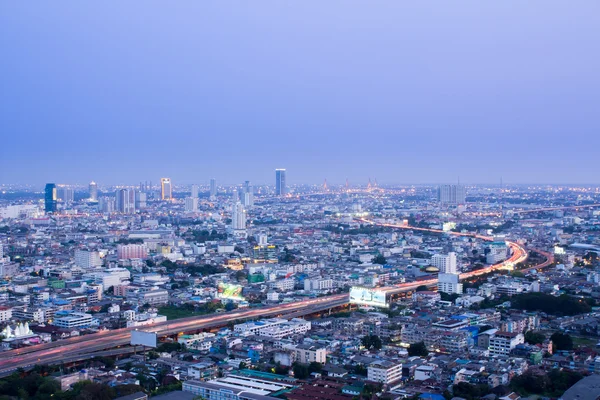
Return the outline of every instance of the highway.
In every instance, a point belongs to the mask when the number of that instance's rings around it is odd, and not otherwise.
[[[73,359],[81,355],[87,354],[92,357],[91,353],[129,344],[130,340],[130,331],[136,328],[122,328],[63,340],[0,353],[0,376],[5,376],[20,368],[27,368],[37,364],[54,364]],[[168,335],[225,325],[236,320],[270,317],[305,310],[307,314],[347,304],[348,300],[348,294],[340,294],[292,303],[249,309],[245,309],[194,317],[189,317],[138,328],[140,330],[156,332],[160,336]]]
[[[4,352],[0,353],[0,376],[5,376],[20,368],[29,368],[36,364],[54,364],[74,360],[79,360],[94,356],[94,353],[130,344],[130,331],[136,328],[124,328],[115,330],[105,331],[59,341]],[[197,316],[168,321],[138,328],[140,330],[156,332],[158,336],[164,336],[226,325],[233,321],[287,315],[305,315],[347,304],[349,299],[348,294],[339,294],[291,303],[247,309],[240,309],[229,312],[218,313],[202,316]],[[478,270],[460,274],[461,280],[480,275],[525,261],[529,253],[516,242],[508,241],[512,254],[510,258],[501,263]],[[490,241],[491,237],[481,235],[455,232],[446,232],[439,230],[382,223],[361,219],[362,222],[388,227],[449,234],[459,236],[468,236]],[[422,281],[405,283],[381,289],[393,294],[415,290],[418,286],[425,285],[429,286],[437,284],[437,278]],[[538,250],[531,249],[547,257],[546,262],[529,269],[546,267],[553,262],[552,254]]]

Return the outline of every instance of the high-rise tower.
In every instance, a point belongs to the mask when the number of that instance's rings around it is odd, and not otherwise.
[[[164,200],[172,200],[172,183],[170,178],[161,178],[161,199]]]
[[[217,191],[216,179],[212,178],[210,180],[210,198],[211,200],[215,200],[216,199]]]
[[[282,196],[286,194],[287,194],[286,179],[286,169],[277,169],[275,170],[276,174],[276,190],[275,192],[277,196]]]
[[[95,202],[98,201],[98,189],[97,185],[93,180],[89,185],[89,196],[90,200]]]
[[[57,208],[57,191],[55,183],[48,183],[45,187],[45,194],[44,198],[45,204],[45,212],[49,213],[56,212]]]

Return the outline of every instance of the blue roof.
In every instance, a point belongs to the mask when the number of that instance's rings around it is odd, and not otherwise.
[[[420,399],[435,400],[445,400],[445,397],[439,394],[428,393],[424,393],[419,396]]]

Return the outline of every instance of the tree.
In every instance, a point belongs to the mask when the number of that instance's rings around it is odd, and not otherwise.
[[[366,349],[371,350],[373,349],[378,350],[382,348],[382,342],[380,338],[376,335],[366,335],[361,339],[361,343]]]
[[[546,338],[542,333],[532,331],[528,331],[525,335],[525,341],[530,344],[534,345],[543,343]]]
[[[374,262],[373,263],[382,265],[386,264],[387,260],[386,259],[383,255],[379,254],[375,257],[374,258],[372,262]]]
[[[245,369],[247,369],[247,364],[243,361],[241,362],[240,362],[238,367],[240,370]]]
[[[429,288],[425,285],[421,285],[419,286],[415,289],[417,293],[418,292],[425,291],[429,291]]]
[[[308,367],[308,369],[309,373],[320,372],[321,372],[322,368],[322,364],[318,362],[311,362]]]
[[[293,365],[293,369],[294,377],[298,379],[305,379],[309,377],[309,370],[307,366],[302,364],[297,363]]]
[[[573,341],[570,335],[559,332],[555,332],[551,337],[553,344],[554,350],[573,350]]]
[[[426,346],[423,341],[420,342],[411,344],[408,349],[408,353],[410,357],[415,356],[424,357],[428,356],[429,352]]]

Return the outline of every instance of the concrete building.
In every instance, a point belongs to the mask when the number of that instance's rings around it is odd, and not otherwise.
[[[511,350],[515,348],[519,344],[524,344],[524,335],[520,333],[512,333],[508,332],[498,331],[489,339],[489,348],[490,356],[509,356]]]
[[[438,189],[438,201],[441,203],[454,205],[465,204],[466,200],[466,191],[464,186],[460,185],[441,185]]]
[[[76,265],[82,268],[87,269],[98,267],[102,266],[103,262],[100,256],[99,252],[87,250],[82,250],[79,249],[75,250],[74,259]]]
[[[58,327],[69,329],[81,327],[87,327],[91,325],[93,319],[91,314],[74,312],[66,316],[62,317],[55,317],[53,324]]]
[[[375,382],[380,382],[385,384],[389,384],[398,380],[402,378],[402,363],[395,363],[390,361],[384,360],[379,361],[375,361],[368,365],[367,370],[367,380]]]
[[[451,252],[445,255],[443,254],[436,254],[431,258],[431,262],[433,266],[437,267],[439,269],[440,273],[455,274],[457,273],[457,262],[456,253]]]

